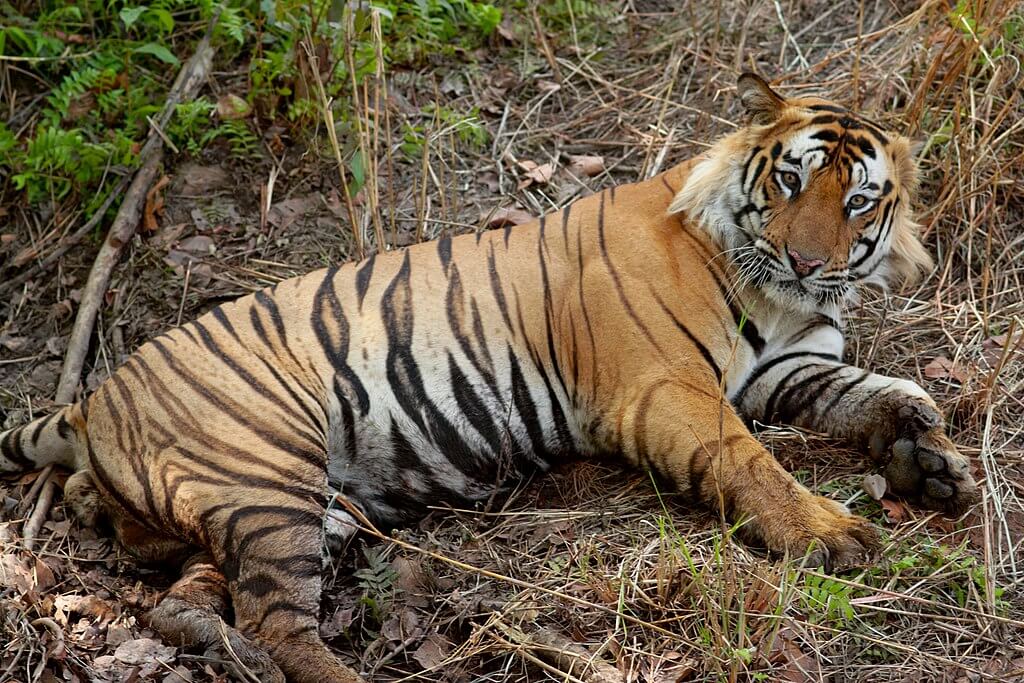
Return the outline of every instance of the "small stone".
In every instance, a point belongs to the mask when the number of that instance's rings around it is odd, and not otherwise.
[[[862,488],[869,496],[875,500],[880,500],[884,497],[887,487],[887,481],[882,475],[874,473],[865,476],[862,481]]]

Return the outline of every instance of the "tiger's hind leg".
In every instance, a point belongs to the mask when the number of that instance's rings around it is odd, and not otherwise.
[[[292,683],[357,683],[362,680],[329,651],[319,636],[322,552],[324,543],[324,508],[313,503],[298,501],[293,497],[264,495],[258,503],[221,504],[203,513],[204,527],[227,581],[235,613],[237,629],[251,636],[256,644],[265,649]]]
[[[200,553],[188,559],[182,569],[182,576],[172,586],[156,607],[145,616],[145,620],[167,640],[179,646],[213,648],[225,652],[227,661],[236,661],[262,681],[269,683],[284,683],[284,676],[267,653],[259,649],[234,628],[225,623],[223,617],[229,609],[229,597],[226,582],[208,554]],[[121,545],[132,555],[151,562],[175,561],[188,547],[179,541],[151,532],[105,499],[88,471],[79,471],[72,475],[65,484],[65,503],[83,526],[94,527],[103,522],[109,523]]]
[[[168,641],[178,646],[213,648],[226,654],[225,659],[239,664],[265,683],[284,683],[284,676],[268,654],[257,647],[237,630],[224,622],[223,615],[227,613],[230,601],[226,580],[207,553],[201,553],[192,557],[183,568],[181,577],[171,588],[159,604],[146,615],[145,620]]]

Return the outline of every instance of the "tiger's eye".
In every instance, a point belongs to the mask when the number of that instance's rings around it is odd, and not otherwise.
[[[864,207],[868,202],[867,198],[863,195],[857,194],[851,197],[848,201],[848,206],[853,209],[859,209]]]
[[[797,190],[800,186],[800,178],[798,174],[792,171],[782,172],[781,177],[783,182],[790,190]]]

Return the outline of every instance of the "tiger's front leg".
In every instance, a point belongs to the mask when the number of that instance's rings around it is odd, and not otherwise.
[[[894,493],[920,499],[925,506],[952,514],[962,514],[978,497],[978,488],[969,470],[969,463],[947,436],[943,416],[930,396],[914,382],[880,375],[841,363],[839,353],[822,352],[828,345],[804,346],[767,355],[733,399],[742,413],[750,419],[765,423],[786,423],[829,434],[869,453],[873,461],[880,469]]]
[[[650,469],[681,491],[717,509],[720,504],[731,519],[745,522],[741,532],[760,540],[773,551],[801,555],[811,550],[809,562],[829,568],[851,565],[874,554],[879,547],[878,532],[867,520],[850,514],[842,504],[811,493],[791,476],[752,435],[729,403],[720,397],[713,382],[694,382],[687,378],[635,382],[621,406],[618,438],[625,455],[636,465]]]

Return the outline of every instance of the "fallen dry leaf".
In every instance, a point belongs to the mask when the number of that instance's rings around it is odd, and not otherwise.
[[[793,683],[808,683],[821,680],[821,674],[819,662],[813,655],[803,650],[791,629],[785,628],[780,629],[771,647],[770,660],[782,664],[782,669],[779,673],[779,679]]]
[[[69,614],[77,614],[99,620],[102,624],[112,621],[117,615],[112,605],[108,602],[93,595],[62,595],[57,597],[55,601],[56,617],[60,623],[67,625]]]
[[[402,610],[400,614],[394,615],[383,624],[380,631],[381,635],[393,642],[399,643],[414,635],[417,632],[422,630],[419,627],[419,619],[417,615],[413,610],[407,608]]]
[[[525,210],[513,208],[500,208],[493,212],[484,214],[481,219],[486,221],[486,227],[489,229],[500,228],[509,225],[517,225],[532,222],[535,218]]]
[[[176,652],[176,648],[164,645],[156,640],[143,638],[122,642],[114,652],[114,657],[119,661],[126,664],[135,665],[158,662],[167,663],[173,660]]]
[[[347,631],[353,622],[354,616],[354,609],[350,607],[336,610],[331,619],[321,624],[319,629],[321,637],[329,639],[341,635]]]
[[[441,666],[449,655],[451,647],[451,642],[439,634],[433,633],[426,638],[419,647],[412,653],[412,657],[426,670],[432,670]]]
[[[990,369],[997,366],[1009,345],[1009,357],[1012,357],[1018,353],[1024,351],[1024,332],[1019,332],[1014,335],[1014,339],[1010,341],[1008,333],[992,336],[986,339],[982,343],[982,355]]]
[[[523,189],[534,183],[541,184],[547,184],[551,179],[554,174],[555,168],[552,163],[547,163],[539,165],[535,162],[528,160],[518,162],[518,166],[524,171],[525,178],[519,184],[518,189]]]
[[[28,562],[12,553],[0,554],[0,584],[14,588],[16,593],[20,595],[24,594],[31,590],[35,582],[33,569]]]
[[[961,383],[965,383],[969,379],[973,373],[970,369],[959,363],[955,363],[944,356],[940,356],[935,358],[924,367],[923,371],[925,376],[931,379],[944,379],[948,378],[953,379]]]
[[[227,94],[220,97],[217,102],[217,113],[220,118],[225,120],[240,119],[247,117],[251,112],[251,107],[245,99],[233,94]]]
[[[898,524],[907,520],[908,516],[908,510],[904,504],[896,500],[884,498],[879,501],[885,513],[886,520],[893,524]]]
[[[568,170],[574,175],[578,176],[583,175],[588,177],[592,177],[601,173],[605,170],[604,157],[595,155],[569,155],[570,163]]]
[[[143,215],[142,228],[143,232],[148,233],[153,233],[159,228],[158,217],[163,215],[165,203],[162,191],[170,182],[170,178],[165,174],[147,191]]]

